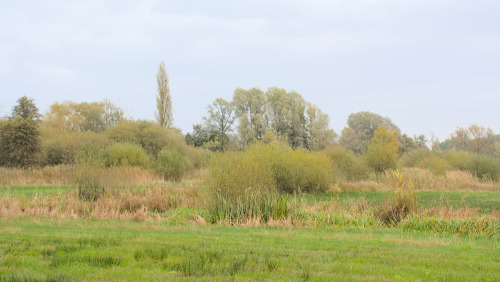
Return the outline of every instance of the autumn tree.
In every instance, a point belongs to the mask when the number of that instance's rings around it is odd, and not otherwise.
[[[397,165],[398,155],[398,139],[396,130],[387,129],[386,127],[380,126],[374,133],[373,137],[367,149],[366,160],[368,166],[372,168],[375,172],[380,173],[388,169],[395,169]]]
[[[160,126],[167,128],[173,127],[173,117],[172,100],[170,92],[169,83],[169,79],[164,62],[161,62],[158,69],[157,78],[157,86],[158,94],[156,98],[157,105],[157,109],[155,115],[156,119]]]
[[[450,141],[451,145],[454,149],[459,150],[482,154],[494,155],[496,150],[495,144],[498,140],[494,133],[492,129],[480,126],[474,124],[466,128],[457,128],[451,136]]]
[[[313,104],[308,102],[306,112],[307,116],[306,118],[307,140],[307,147],[312,150],[320,150],[324,149],[327,145],[333,143],[335,138],[335,132],[329,128],[329,119],[328,115],[322,112],[317,106]]]
[[[377,114],[364,111],[359,112],[349,115],[347,122],[348,126],[351,130],[343,131],[339,141],[341,145],[357,153],[361,153],[365,152],[376,130],[381,126],[382,126],[390,130],[394,130],[399,137],[400,129],[387,117],[383,117]]]
[[[212,132],[216,133],[219,143],[219,151],[223,151],[226,147],[228,143],[229,139],[227,133],[232,131],[232,127],[235,120],[234,109],[233,104],[227,101],[222,98],[217,98],[212,104],[207,107],[208,111],[208,116],[204,118],[205,122],[207,126]]]
[[[37,164],[40,151],[40,141],[39,122],[40,116],[39,111],[35,104],[33,99],[24,96],[17,100],[17,104],[13,108],[11,117],[0,122],[0,165],[12,167],[18,167],[25,168],[33,166]]]
[[[116,106],[107,99],[101,102],[80,102],[66,101],[62,103],[57,102],[51,105],[49,111],[46,113],[44,122],[53,127],[69,132],[83,132],[88,131],[97,132],[101,132],[119,123],[123,118],[124,112],[120,107]]]

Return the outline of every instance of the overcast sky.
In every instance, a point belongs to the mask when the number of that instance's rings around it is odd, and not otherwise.
[[[207,106],[218,97],[230,100],[236,87],[259,87],[265,91],[270,85],[297,91],[308,101],[317,105],[331,117],[331,127],[338,133],[345,127],[348,115],[360,111],[369,111],[388,117],[406,133],[430,135],[431,131],[443,141],[458,126],[463,127],[476,124],[490,127],[500,134],[500,0],[299,0],[197,1],[193,0],[165,1],[122,1],[88,0],[0,1],[0,114],[9,114],[17,99],[24,95],[31,96],[44,114],[54,102],[71,101],[99,101],[106,98],[125,109],[129,117],[137,119],[154,119],[156,88],[156,73],[160,62],[164,60],[169,74],[174,113],[174,124],[186,133],[192,130],[192,124],[201,122]]]

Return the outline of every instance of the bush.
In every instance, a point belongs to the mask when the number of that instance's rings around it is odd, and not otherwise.
[[[435,175],[445,175],[448,170],[449,170],[450,166],[445,160],[436,156],[431,156],[433,157],[428,157],[420,160],[417,164],[418,168],[428,169]]]
[[[467,161],[464,165],[464,170],[468,171],[481,180],[489,180],[498,181],[500,178],[500,161],[496,158],[490,156],[482,155],[475,155]]]
[[[143,168],[147,168],[149,163],[148,157],[142,147],[139,145],[128,143],[116,143],[105,149],[104,154],[104,158],[106,166],[137,166]]]
[[[452,167],[452,168],[460,170],[465,170],[466,164],[470,158],[471,159],[474,155],[474,154],[468,152],[460,151],[451,151],[447,153],[446,153],[444,157],[444,158]]]
[[[177,151],[167,150],[163,150],[159,152],[156,160],[155,167],[156,171],[163,176],[165,180],[177,180],[181,179],[184,175],[186,171],[186,158]]]
[[[396,169],[397,165],[398,155],[397,156],[398,148],[398,144],[397,134],[395,130],[389,130],[384,127],[380,126],[375,132],[370,144],[367,149],[366,158],[367,165],[373,169],[377,173],[383,172],[388,169]]]
[[[402,156],[400,160],[400,164],[404,167],[417,167],[419,162],[427,158],[433,157],[433,152],[427,149],[418,149],[420,150],[415,150],[407,153]]]
[[[398,184],[395,195],[384,204],[376,209],[374,213],[376,217],[380,219],[384,224],[389,225],[396,226],[405,218],[416,210],[417,201],[413,191],[413,187],[412,183],[407,180],[400,171],[397,171]]]
[[[321,192],[329,188],[333,181],[333,176],[328,159],[319,153],[313,153],[303,150],[293,150],[285,145],[278,143],[265,144],[261,143],[254,143],[244,152],[228,152],[213,156],[209,167],[208,186],[215,203],[213,211],[217,212],[226,211],[224,214],[231,214],[231,220],[241,220],[234,218],[234,214],[249,218],[255,216],[254,211],[258,210],[260,215],[268,214],[263,206],[269,207],[268,203],[276,204],[275,208],[282,205],[274,200],[278,199],[278,193]],[[227,206],[240,211],[238,212],[227,212]],[[286,214],[284,211],[281,215]]]
[[[361,158],[357,156],[351,151],[344,148],[340,146],[330,146],[321,152],[328,157],[338,176],[344,179],[351,181],[355,181],[366,180],[369,174],[369,168],[366,166]]]
[[[104,191],[103,185],[101,184],[101,180],[103,176],[103,167],[97,166],[87,164],[85,165],[79,165],[74,167],[73,174],[73,182],[77,187],[78,195],[82,200],[93,201],[97,200]]]

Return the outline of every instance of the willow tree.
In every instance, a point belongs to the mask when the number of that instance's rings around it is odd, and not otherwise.
[[[164,127],[169,128],[173,126],[173,119],[172,100],[170,92],[168,75],[166,71],[165,63],[162,61],[159,66],[157,77],[157,84],[158,94],[156,98],[157,104],[157,110],[155,114],[157,121],[160,126]]]

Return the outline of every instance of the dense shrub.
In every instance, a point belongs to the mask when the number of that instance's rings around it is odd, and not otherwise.
[[[464,166],[464,170],[468,171],[474,175],[481,180],[489,180],[498,181],[500,178],[500,160],[496,158],[490,156],[482,155],[475,155],[465,162]]]
[[[252,145],[244,152],[228,152],[213,156],[209,167],[208,184],[209,189],[215,202],[214,212],[224,211],[224,215],[231,214],[231,218],[235,221],[234,214],[250,217],[255,215],[252,211],[258,210],[264,214],[268,214],[262,205],[268,207],[270,199],[277,199],[279,193],[316,192],[322,192],[329,188],[333,181],[333,176],[328,158],[319,153],[313,153],[303,150],[293,150],[286,145],[274,142],[269,144],[257,143]],[[228,206],[239,211],[227,211]],[[274,204],[282,206],[277,201],[270,201]]]
[[[398,144],[397,134],[395,130],[389,130],[384,127],[380,126],[375,132],[370,144],[367,149],[366,156],[366,161],[368,166],[372,168],[375,172],[379,173],[383,172],[388,169],[396,169],[397,165],[398,155],[397,156],[398,148]]]
[[[104,154],[104,158],[106,166],[137,166],[143,168],[147,168],[149,163],[148,157],[142,147],[139,145],[128,143],[116,143],[105,149]]]
[[[474,155],[474,154],[468,152],[462,151],[451,151],[447,153],[446,153],[444,157],[445,160],[450,164],[452,168],[460,170],[465,170],[466,164],[470,158],[471,159]]]
[[[420,168],[428,169],[435,175],[445,175],[448,170],[449,170],[450,166],[445,160],[436,156],[432,156],[430,157],[424,158],[420,160],[416,165]]]
[[[404,167],[417,167],[419,162],[423,160],[424,159],[429,158],[434,156],[433,152],[427,149],[421,149],[417,150],[411,151],[403,155],[400,159],[400,164]]]
[[[367,179],[369,174],[369,168],[365,164],[361,158],[357,156],[351,151],[344,148],[340,146],[330,146],[321,152],[328,157],[338,176],[344,179],[351,181],[358,181]]]
[[[73,183],[76,185],[79,197],[83,200],[94,201],[98,199],[102,194],[104,190],[102,183],[103,173],[103,167],[95,165],[87,164],[82,165],[78,165],[73,168]]]
[[[186,171],[186,159],[183,155],[176,151],[168,150],[161,150],[158,155],[155,164],[155,170],[164,177],[165,180],[177,180],[181,179],[184,175]]]

